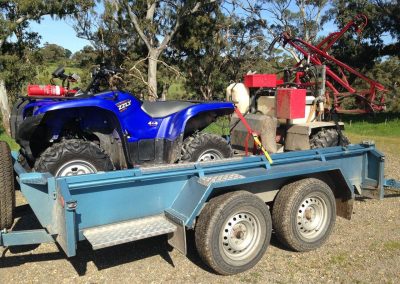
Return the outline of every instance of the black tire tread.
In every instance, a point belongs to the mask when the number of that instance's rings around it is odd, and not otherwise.
[[[195,229],[195,242],[197,250],[201,258],[208,266],[221,275],[230,275],[242,272],[251,268],[259,261],[264,254],[270,242],[272,227],[272,222],[270,213],[268,208],[262,200],[250,193],[245,191],[234,191],[213,198],[208,202],[198,218]],[[227,205],[236,199],[240,199],[243,202],[255,203],[258,209],[264,210],[262,212],[267,220],[266,236],[264,240],[265,241],[258,255],[249,263],[245,267],[228,269],[220,264],[222,263],[217,262],[213,255],[213,249],[212,244],[208,241],[212,238],[213,230],[224,211]]]
[[[10,148],[8,144],[4,141],[0,141],[0,230],[5,228],[7,229],[12,226],[14,220],[13,216],[15,205],[14,173],[12,160]]]
[[[78,139],[66,139],[54,144],[48,148],[41,154],[40,158],[36,160],[34,168],[35,172],[49,172],[55,175],[55,167],[58,161],[60,161],[63,157],[67,155],[80,157],[84,156],[89,157],[98,163],[98,170],[105,171],[114,169],[111,159],[109,157],[102,148],[99,147],[95,142]]]
[[[220,151],[224,158],[232,157],[233,152],[230,146],[224,138],[220,136],[213,134],[208,133],[198,132],[186,138],[183,142],[181,153],[181,161],[196,161],[196,153],[199,151],[203,151],[211,146],[217,150]]]
[[[329,186],[324,182],[315,178],[306,178],[288,184],[282,187],[274,201],[272,213],[272,220],[274,229],[278,240],[287,247],[295,251],[301,252],[310,251],[319,247],[327,240],[333,229],[336,217],[336,206],[332,207],[333,212],[331,222],[331,224],[323,238],[319,239],[317,244],[307,244],[303,242],[299,242],[291,229],[292,215],[292,210],[297,202],[301,201],[303,191],[308,189],[311,185],[315,185],[316,183],[323,188],[333,201],[335,200],[333,193]]]
[[[339,135],[336,129],[332,128],[327,129],[323,128],[310,138],[310,148],[313,149],[330,147],[339,145]],[[349,140],[346,136],[342,134],[342,145],[340,146],[346,146],[350,144]]]

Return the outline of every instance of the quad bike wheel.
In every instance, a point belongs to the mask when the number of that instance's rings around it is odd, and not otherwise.
[[[310,138],[310,149],[323,148],[337,146],[346,146],[350,144],[350,142],[348,138],[344,135],[342,135],[342,142],[340,145],[339,140],[339,134],[337,130],[333,128],[329,129],[322,129],[315,134]]]
[[[224,138],[214,134],[204,133],[197,133],[193,135],[186,138],[183,143],[181,154],[181,162],[191,162],[212,161],[232,157],[232,149],[231,147]]]
[[[236,191],[227,193],[213,198],[208,202],[202,211],[196,223],[195,232],[195,239],[196,247],[201,257],[206,264],[218,273],[224,275],[230,275],[239,273],[247,270],[257,264],[266,251],[270,241],[272,229],[271,215],[267,206],[262,200],[253,194],[243,191]]]
[[[0,230],[9,228],[12,226],[14,218],[15,199],[14,180],[14,173],[13,166],[10,149],[7,143],[3,141],[0,141]]]
[[[113,165],[110,158],[98,145],[93,142],[76,139],[72,139],[66,140],[54,144],[43,152],[38,160],[36,161],[34,169],[38,172],[49,172],[55,176],[70,176],[96,173],[100,171],[108,171],[113,170]]]

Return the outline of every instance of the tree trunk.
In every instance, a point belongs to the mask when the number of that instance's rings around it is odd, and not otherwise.
[[[149,51],[148,68],[148,85],[149,99],[151,100],[155,100],[158,98],[157,91],[157,68],[158,60],[157,62],[160,53],[157,49],[153,49]]]
[[[2,115],[2,121],[3,127],[5,131],[9,136],[10,134],[10,126],[9,122],[10,114],[10,110],[7,93],[4,80],[0,79],[0,108]]]
[[[165,83],[163,84],[163,88],[161,96],[161,101],[166,101],[168,91],[169,85]]]

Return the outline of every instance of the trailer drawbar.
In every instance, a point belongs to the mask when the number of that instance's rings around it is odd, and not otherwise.
[[[218,161],[156,166],[57,178],[47,173],[27,172],[18,161],[16,152],[11,153],[6,142],[0,142],[0,246],[13,246],[57,242],[69,258],[76,255],[78,241],[88,240],[94,250],[168,233],[168,243],[186,255],[186,231],[194,229],[196,246],[201,258],[216,272],[225,275],[240,273],[254,266],[264,254],[269,245],[272,229],[283,244],[294,251],[310,251],[319,247],[330,237],[337,215],[350,220],[355,195],[383,198],[385,186],[400,187],[399,181],[384,179],[384,155],[376,149],[373,143],[364,143],[342,147],[334,147],[312,150],[271,154],[272,164],[263,156],[237,157]],[[42,229],[16,231],[12,230],[15,199],[14,176],[19,184],[20,189],[40,223]]]

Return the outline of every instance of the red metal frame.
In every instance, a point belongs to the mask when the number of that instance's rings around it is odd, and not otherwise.
[[[339,60],[328,54],[328,50],[349,30],[353,28],[357,33],[361,33],[364,28],[367,24],[367,19],[365,15],[358,15],[341,30],[330,34],[318,44],[314,46],[309,43],[297,38],[292,38],[287,32],[283,33],[282,37],[284,45],[289,44],[310,60],[311,65],[322,65],[328,63],[333,64],[338,70],[336,72],[326,65],[326,89],[329,89],[333,99],[333,106],[337,112],[354,112],[359,113],[381,111],[385,109],[385,98],[384,93],[387,92],[384,86],[362,74]],[[349,83],[345,74],[344,70],[358,77],[369,85],[369,90],[360,90],[352,86]],[[343,99],[350,96],[356,97],[356,101],[360,104],[361,108],[353,110],[345,110],[340,107]],[[299,71],[296,75],[296,82],[299,83],[301,77],[305,74]],[[300,83],[301,87],[310,87],[310,82],[306,83]],[[340,92],[337,88],[343,87],[348,92]],[[325,98],[329,99],[329,93],[327,93]],[[380,91],[380,96],[377,95]]]

